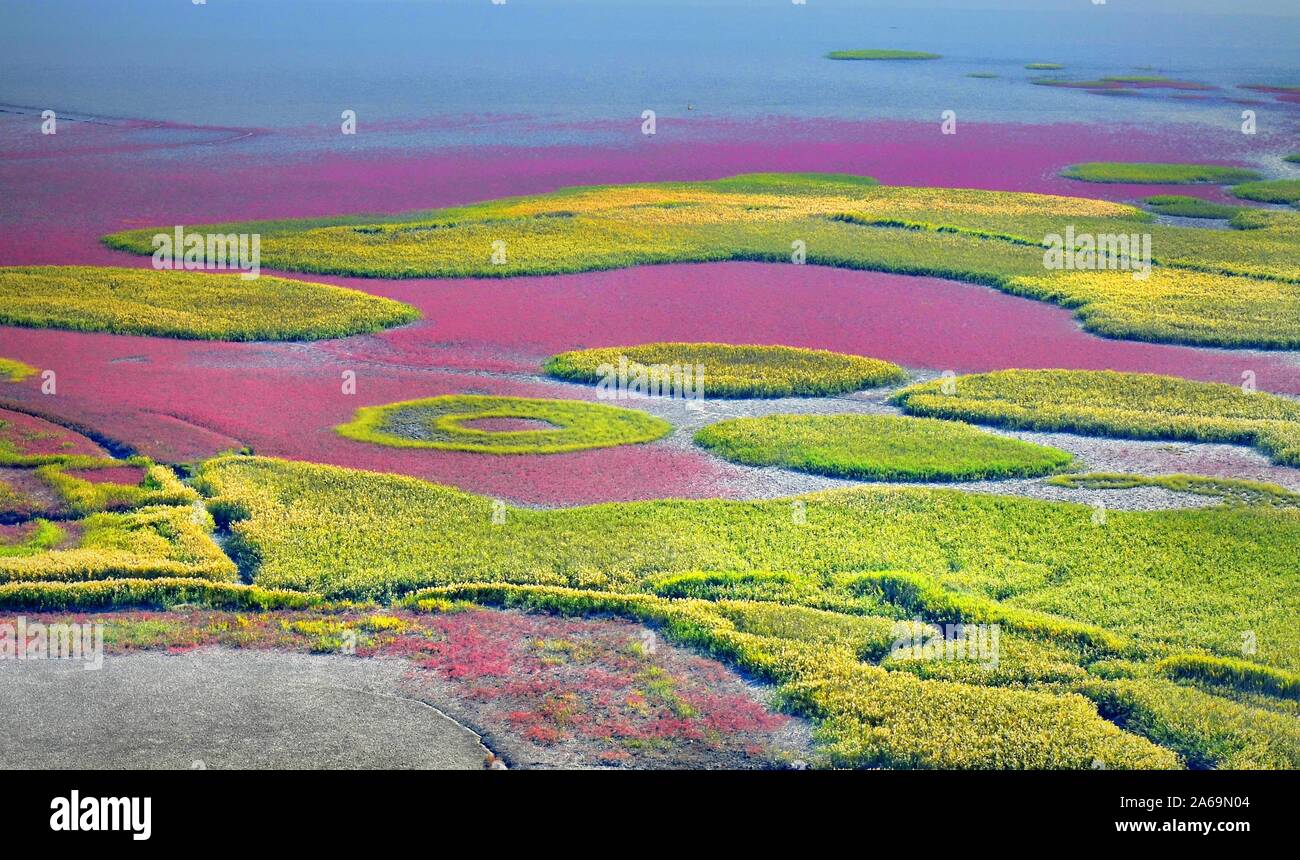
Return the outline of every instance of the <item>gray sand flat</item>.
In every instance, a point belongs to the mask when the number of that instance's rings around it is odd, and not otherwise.
[[[482,769],[488,752],[476,734],[429,705],[401,694],[400,681],[406,661],[270,652],[206,649],[176,656],[153,652],[106,657],[103,668],[92,672],[69,660],[0,661],[0,768],[285,769]]]

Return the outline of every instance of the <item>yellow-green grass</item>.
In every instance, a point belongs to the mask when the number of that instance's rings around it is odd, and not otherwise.
[[[1070,465],[1073,456],[1064,451],[992,434],[957,422],[883,415],[843,415],[773,415],[729,420],[709,425],[696,433],[695,442],[727,460],[755,466],[775,466],[834,477],[889,481],[961,481],[1033,477],[1060,471]]]
[[[100,513],[78,521],[79,538],[73,547],[11,557],[0,557],[0,582],[47,582],[129,578],[186,577],[233,582],[237,577],[236,567],[209,537],[212,523],[209,515],[197,508],[149,507],[130,513]]]
[[[550,454],[653,441],[669,433],[673,427],[663,420],[639,411],[584,401],[474,395],[449,395],[360,408],[351,422],[335,428],[340,435],[358,441],[392,446],[501,454]],[[480,430],[465,424],[485,419],[522,419],[546,422],[554,428],[500,431]]]
[[[1099,183],[1150,184],[1229,184],[1261,179],[1259,172],[1244,168],[1215,165],[1174,163],[1112,162],[1092,162],[1072,165],[1060,172],[1066,178]]]
[[[198,494],[192,489],[182,484],[170,468],[152,463],[146,458],[134,457],[127,460],[102,460],[92,465],[84,465],[70,469],[62,464],[51,464],[37,467],[34,473],[54,490],[68,512],[79,516],[106,511],[124,511],[142,507],[162,505],[189,505],[198,500]],[[70,473],[74,471],[123,468],[131,466],[142,468],[145,472],[141,482],[133,485],[105,482],[94,482]]]
[[[1300,466],[1300,402],[1260,392],[1251,392],[1227,384],[1196,382],[1173,377],[1106,371],[1008,370],[917,384],[898,392],[892,399],[909,414],[1025,429],[1060,431],[1134,439],[1160,439],[1252,445],[1279,463]],[[954,394],[943,393],[945,384],[955,384]]]
[[[1300,153],[1294,153],[1296,154],[1291,154],[1284,157],[1285,161],[1293,163],[1300,163]]]
[[[1300,674],[1263,666],[1243,660],[1203,655],[1185,654],[1162,659],[1155,667],[1158,672],[1176,680],[1190,680],[1230,687],[1240,690],[1300,700]]]
[[[1230,222],[1239,229],[1214,231],[1156,224],[1150,212],[1101,200],[978,190],[878,186],[868,178],[819,174],[755,174],[708,182],[591,187],[382,218],[360,217],[205,226],[203,230],[261,233],[264,264],[277,269],[384,277],[504,277],[592,271],[646,264],[751,260],[789,264],[802,246],[810,264],[954,278],[1072,308],[1088,330],[1109,336],[1207,345],[1288,348],[1300,347],[1300,212],[1250,209]],[[1151,234],[1154,270],[1147,281],[1135,281],[1129,272],[1065,272],[1044,268],[1045,236],[1063,235],[1069,226],[1078,234]],[[108,246],[150,254],[153,229],[106,236]],[[495,244],[504,242],[504,262],[493,262]]]
[[[144,457],[135,456],[124,460],[74,457],[41,465],[27,464],[33,475],[52,490],[55,500],[52,505],[36,503],[0,482],[0,513],[31,510],[60,518],[79,517],[94,513],[113,511],[118,512],[159,505],[188,505],[198,501],[198,494],[181,482],[170,468],[156,464]],[[138,482],[127,484],[104,480],[94,481],[75,473],[137,468],[142,474]]]
[[[51,549],[63,541],[66,536],[64,530],[55,524],[43,519],[32,520],[31,533],[20,541],[14,542],[0,542],[0,558],[30,555]],[[3,485],[0,485],[0,501],[3,501]]]
[[[1254,182],[1249,182],[1234,186],[1231,190],[1232,194],[1239,198],[1268,203],[1288,203],[1294,205],[1300,204],[1300,179],[1279,179]]]
[[[80,611],[129,607],[158,608],[198,605],[227,609],[273,610],[306,608],[320,603],[316,596],[295,591],[274,590],[236,583],[184,576],[166,576],[155,578],[120,578],[86,581],[21,581],[0,583],[0,609],[47,612],[71,610]]]
[[[411,596],[410,606],[435,610],[448,601],[464,601],[572,615],[618,615],[658,626],[670,639],[704,650],[778,686],[780,700],[788,710],[815,720],[824,763],[841,767],[980,769],[1082,769],[1101,759],[1114,768],[1172,768],[1180,765],[1177,756],[1100,718],[1094,707],[1081,696],[921,679],[906,671],[892,671],[861,661],[859,652],[887,647],[884,630],[867,619],[813,617],[831,614],[785,606],[689,600],[670,601],[652,596],[551,587],[496,585],[467,585],[438,588]]]
[[[0,381],[17,382],[37,373],[37,369],[20,361],[0,357]]]
[[[1241,207],[1204,200],[1199,198],[1181,195],[1156,195],[1145,198],[1142,202],[1161,215],[1193,218],[1226,219],[1232,218],[1240,211]]]
[[[1033,62],[1025,65],[1025,69],[1038,71],[1045,70],[1060,70],[1066,68],[1063,64],[1048,62]]]
[[[634,371],[637,366],[655,370],[660,379],[673,379],[673,368],[690,368],[704,396],[723,398],[768,398],[825,396],[901,382],[908,377],[898,365],[876,359],[830,351],[766,345],[734,345],[715,343],[653,343],[644,345],[570,351],[550,357],[543,366],[546,373],[557,378],[588,383],[606,383],[624,368]]]
[[[1081,691],[1096,702],[1102,715],[1122,726],[1178,753],[1190,767],[1200,768],[1247,769],[1300,769],[1300,720],[1293,716],[1241,703],[1169,681],[1150,679],[1117,679],[1088,685]]]
[[[1300,669],[1300,633],[1292,622],[1300,607],[1294,562],[1300,542],[1300,511],[1270,507],[1234,506],[1145,512],[1111,511],[1100,526],[1088,506],[931,488],[862,486],[799,497],[764,501],[664,500],[554,510],[508,509],[494,517],[492,500],[409,478],[258,458],[224,458],[205,463],[198,478],[217,520],[232,527],[230,549],[265,587],[298,589],[336,598],[384,599],[424,586],[489,581],[637,591],[652,590],[667,577],[701,571],[788,571],[810,577],[831,608],[848,599],[875,606],[884,586],[855,578],[898,570],[974,600],[1095,627],[1145,648],[1236,655],[1244,628],[1257,631],[1260,664]],[[794,592],[797,602],[816,603],[807,593]]]
[[[832,51],[826,54],[826,58],[837,60],[929,60],[942,58],[939,54],[921,51],[889,49],[855,49]]]
[[[388,299],[338,287],[267,276],[246,280],[233,275],[85,266],[0,267],[0,324],[181,338],[241,341],[260,340],[314,340],[370,332],[418,319],[416,309]]]

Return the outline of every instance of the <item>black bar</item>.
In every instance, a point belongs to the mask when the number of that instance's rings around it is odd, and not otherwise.
[[[109,845],[128,852],[159,848],[248,849],[253,846],[338,849],[353,838],[387,840],[387,833],[423,834],[429,846],[447,849],[464,839],[502,845],[518,840],[542,850],[548,841],[594,840],[602,835],[678,850],[707,836],[730,844],[777,830],[800,839],[832,834],[892,834],[921,846],[987,839],[1042,838],[1044,846],[1145,843],[1229,845],[1260,834],[1275,841],[1295,834],[1294,775],[1287,773],[1201,772],[1153,773],[1097,772],[523,772],[207,772],[12,772],[0,822],[7,848]],[[70,798],[74,789],[80,798],[150,797],[150,838],[136,841],[130,832],[53,831],[50,825],[54,798]],[[1188,821],[1210,823],[1210,832],[1165,829]],[[1154,827],[1154,832],[1120,832],[1127,826]]]

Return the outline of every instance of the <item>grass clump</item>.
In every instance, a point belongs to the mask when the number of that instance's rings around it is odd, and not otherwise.
[[[223,609],[271,610],[308,608],[321,602],[317,597],[302,592],[264,589],[256,586],[186,577],[163,577],[147,579],[131,578],[75,582],[16,582],[0,583],[0,609],[41,612],[54,611],[83,611],[123,608],[168,608],[185,605],[199,605]]]
[[[1244,168],[1197,164],[1167,163],[1093,162],[1071,165],[1060,172],[1063,177],[1087,182],[1135,184],[1230,184],[1259,179],[1260,175],[1255,171]]]
[[[104,267],[42,266],[0,268],[0,324],[182,338],[239,341],[264,340],[314,340],[375,331],[419,318],[414,307],[349,289],[266,276],[251,280],[202,273]]]
[[[1291,154],[1284,157],[1284,160],[1291,163],[1300,163],[1300,153],[1294,153],[1296,154]]]
[[[1066,68],[1063,64],[1048,62],[1033,62],[1025,65],[1025,69],[1038,71],[1059,70]]]
[[[723,421],[699,430],[694,441],[725,459],[753,466],[776,466],[833,477],[891,481],[964,481],[1037,476],[1062,470],[1070,465],[1072,457],[1064,451],[991,434],[963,424],[939,420],[880,415],[772,415]]]
[[[1156,666],[1156,671],[1174,680],[1189,680],[1230,687],[1238,690],[1300,700],[1300,675],[1242,660],[1204,655],[1178,655],[1161,660]]]
[[[17,542],[0,542],[0,558],[32,555],[52,548],[63,542],[67,536],[65,531],[57,525],[44,519],[34,519],[31,524],[30,533]],[[0,492],[4,487],[0,486]]]
[[[1082,691],[1096,703],[1101,714],[1121,726],[1177,752],[1191,768],[1254,769],[1274,769],[1293,770],[1300,768],[1300,721],[1294,717],[1250,706],[1204,692],[1194,688],[1159,679],[1122,679],[1089,685]]]
[[[1013,370],[957,377],[953,394],[944,393],[944,380],[909,386],[894,396],[894,402],[911,414],[1019,428],[1140,439],[1161,439],[1253,445],[1279,463],[1300,466],[1300,402],[1258,392],[1251,393],[1227,384],[1196,382],[1173,377],[1107,371]]]
[[[762,397],[766,398],[826,396],[900,382],[908,378],[902,368],[886,361],[829,351],[778,346],[707,343],[655,343],[636,346],[578,350],[550,357],[543,366],[546,373],[560,379],[609,385],[614,375],[634,376],[640,371],[661,382],[654,387],[666,387],[673,379],[673,368],[692,368],[702,396],[726,398]]]
[[[4,358],[0,358],[0,381],[18,382],[38,372],[36,368],[16,360]]]
[[[352,421],[335,429],[343,437],[382,445],[502,454],[547,454],[654,441],[672,430],[669,423],[643,412],[581,401],[471,395],[450,395],[360,408]],[[549,429],[490,431],[465,426],[467,422],[493,419],[519,419],[540,421],[553,426]]]
[[[204,226],[208,232],[259,232],[266,266],[286,270],[383,277],[506,277],[582,272],[660,263],[744,260],[790,264],[793,236],[804,242],[808,264],[958,279],[1072,308],[1087,330],[1110,336],[1206,345],[1293,348],[1300,346],[1300,212],[1262,211],[1249,219],[1233,218],[1232,229],[1215,231],[1153,223],[1155,216],[1136,208],[1100,200],[981,190],[882,186],[865,177],[818,174],[754,174],[713,181],[586,187],[377,219],[373,216]],[[1150,233],[1157,253],[1150,279],[1136,283],[1127,271],[1069,272],[1044,269],[1044,236],[1063,233],[1067,224],[1083,235]],[[113,247],[150,254],[151,229],[107,236]],[[491,250],[495,242],[506,242],[508,255],[494,263]]]
[[[64,465],[52,464],[37,467],[34,472],[55,491],[66,511],[78,516],[107,511],[124,511],[149,506],[165,505],[170,506],[190,505],[198,500],[198,493],[180,482],[175,473],[168,467],[154,464],[146,459],[137,457],[125,461],[105,460],[71,469]],[[71,472],[122,468],[125,466],[134,466],[144,469],[143,479],[136,484],[90,481]]]
[[[853,575],[845,580],[845,586],[856,593],[875,593],[887,602],[934,623],[998,623],[1031,637],[1052,640],[1069,640],[1102,653],[1118,654],[1130,649],[1124,638],[1097,626],[1030,610],[1026,610],[978,595],[966,594],[943,588],[937,582],[917,574],[895,571]]]
[[[855,49],[831,51],[825,55],[827,59],[842,60],[930,60],[942,58],[939,54],[921,51],[886,49]]]
[[[237,572],[235,566],[210,538],[211,518],[199,509],[171,507],[149,507],[130,513],[100,513],[77,522],[80,538],[74,547],[12,557],[0,557],[0,582],[66,581],[168,577],[202,578],[217,581],[235,581]]]
[[[804,603],[816,600],[823,587],[820,580],[808,576],[783,572],[755,571],[694,571],[686,573],[669,575],[647,582],[647,588],[658,596],[676,599],[685,598],[714,600],[731,599],[785,603]]]
[[[1030,297],[1069,296],[1068,301],[1080,303],[1076,313],[1084,328],[1111,337],[1208,346],[1300,348],[1300,329],[1287,323],[1293,306],[1300,311],[1300,285],[1208,272],[1156,267],[1146,280],[1137,280],[1125,271],[1089,271],[1025,275],[1007,280],[1005,291]],[[1234,233],[1239,231],[1196,231],[1202,233]]]
[[[1230,191],[1233,195],[1239,198],[1268,203],[1288,203],[1294,205],[1300,204],[1300,179],[1279,179],[1254,182],[1249,182],[1234,186]]]
[[[1143,202],[1161,215],[1192,218],[1219,219],[1230,219],[1239,212],[1241,207],[1213,202],[1193,197],[1181,195],[1156,195],[1145,198]]]

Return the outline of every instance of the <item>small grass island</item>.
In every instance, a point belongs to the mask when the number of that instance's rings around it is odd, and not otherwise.
[[[836,60],[932,60],[942,58],[939,54],[921,51],[882,49],[859,49],[857,50],[844,50],[832,51],[826,54],[826,58]]]

